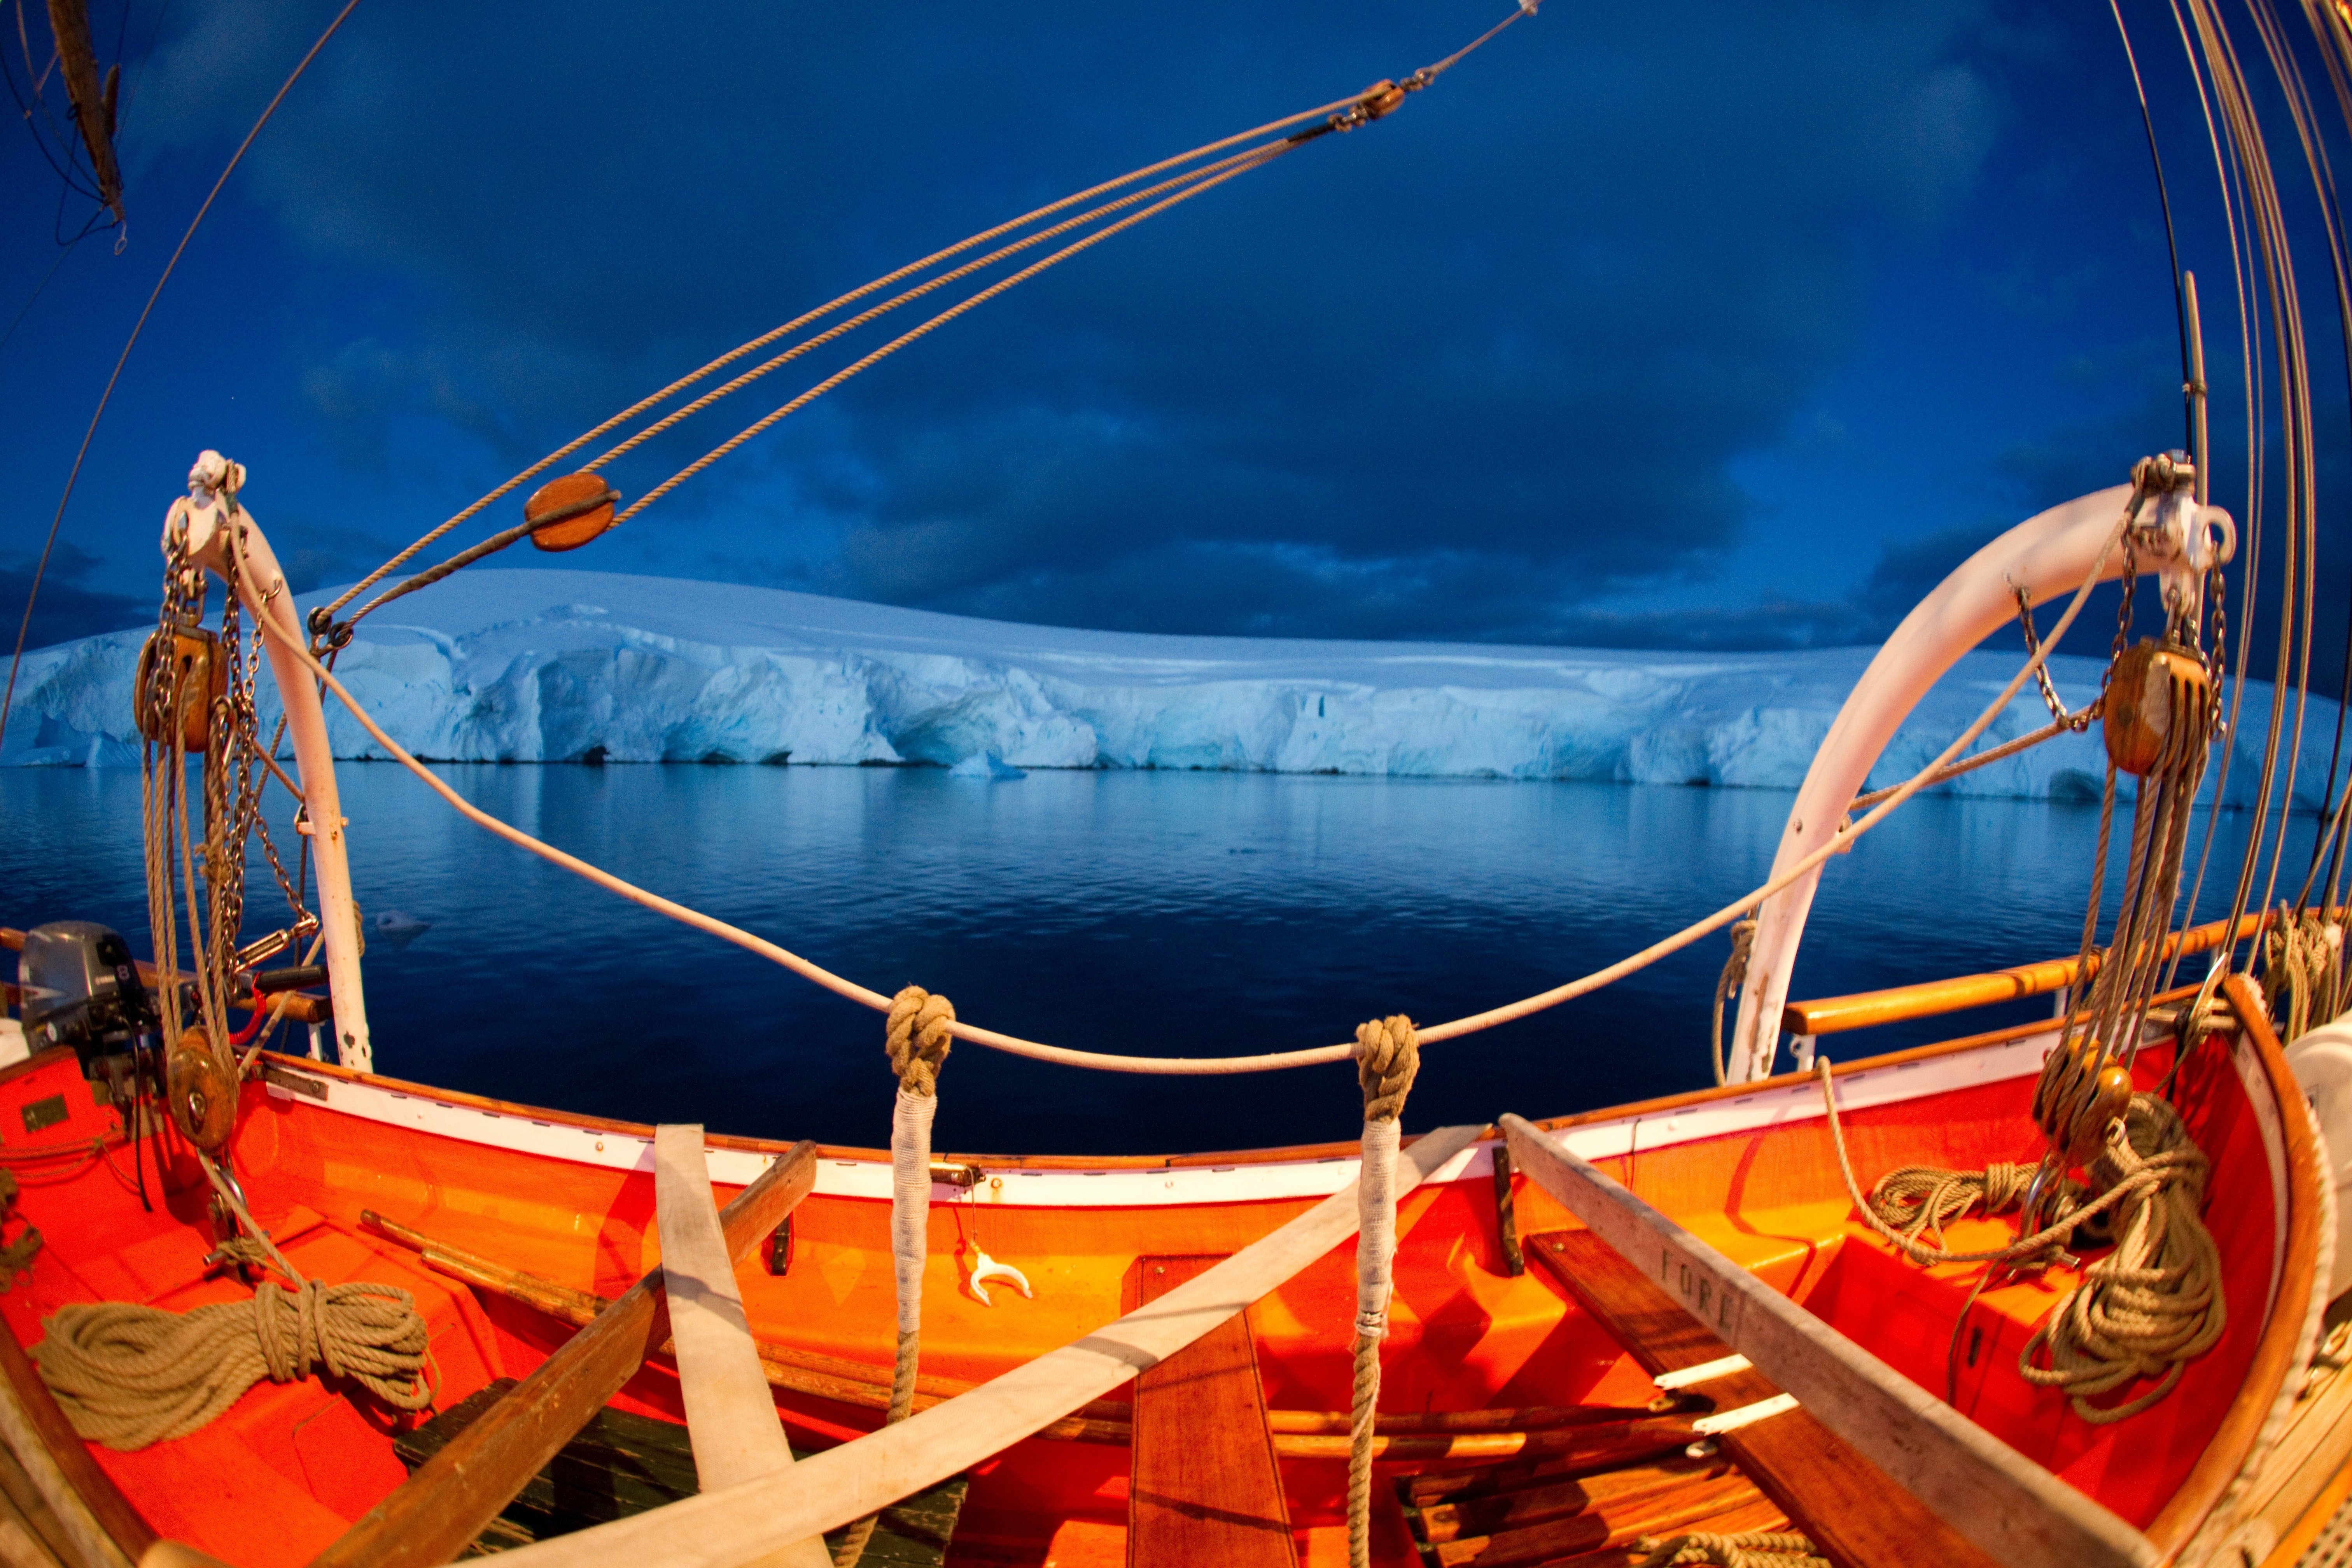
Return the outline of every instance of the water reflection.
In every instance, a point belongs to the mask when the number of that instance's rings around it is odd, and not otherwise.
[[[1643,946],[1760,881],[1791,797],[1778,792],[1207,773],[1034,772],[1017,783],[955,779],[935,770],[457,766],[441,770],[484,807],[617,873],[778,941],[886,993],[909,982],[951,995],[964,1018],[1055,1043],[1159,1055],[1240,1053],[1340,1041],[1362,1017],[1402,1010],[1429,1024],[1537,992]],[[877,1019],[762,962],[629,905],[482,834],[389,765],[342,770],[360,900],[373,921],[365,973],[381,1070],[485,1094],[644,1121],[703,1121],[716,1130],[876,1145],[887,1141],[891,1088]],[[1815,908],[1793,994],[1831,994],[2071,952],[2086,896],[2095,805],[1923,798],[1833,864]],[[1232,1147],[1353,1135],[1358,1099],[1346,1067],[1242,1079],[1169,1080],[1073,1072],[961,1046],[945,1072],[940,1145],[969,1151],[1139,1152]],[[1727,943],[1717,936],[1599,994],[1485,1036],[1431,1047],[1407,1125],[1566,1112],[1704,1083],[1708,1006]],[[132,773],[0,769],[0,803],[13,829],[0,845],[0,923],[94,917],[147,948]],[[1848,1056],[2033,1016],[2022,1003],[1948,1025],[1882,1029],[1837,1042]],[[2203,913],[2225,906],[2247,816],[2224,814]],[[275,916],[267,870],[249,880],[257,932]]]

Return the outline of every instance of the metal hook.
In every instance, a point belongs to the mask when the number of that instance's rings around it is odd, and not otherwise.
[[[993,1305],[982,1282],[985,1279],[1000,1279],[1018,1290],[1024,1299],[1034,1300],[1034,1293],[1022,1271],[1013,1266],[997,1262],[975,1245],[973,1248],[973,1265],[967,1285],[972,1295],[983,1305]]]

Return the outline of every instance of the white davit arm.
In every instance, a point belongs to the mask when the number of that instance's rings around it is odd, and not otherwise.
[[[338,1060],[345,1067],[372,1071],[372,1048],[360,970],[358,914],[352,897],[344,832],[329,737],[316,684],[294,654],[274,636],[262,638],[279,690],[297,761],[319,886],[320,924],[332,1002]],[[189,473],[189,496],[173,503],[166,521],[166,542],[174,530],[184,528],[184,549],[190,561],[228,577],[233,548],[241,553],[246,570],[236,575],[237,596],[256,621],[265,616],[295,646],[304,642],[299,619],[273,551],[248,510],[235,503],[244,529],[241,544],[233,547],[227,533],[228,499],[243,487],[244,468],[207,449]]]
[[[2010,530],[1962,563],[1906,616],[1867,667],[1817,752],[1785,827],[1773,865],[1773,878],[1834,837],[1880,755],[1919,700],[1960,658],[2019,615],[2014,588],[2024,588],[2037,605],[2081,587],[2134,493],[2131,486],[2118,486],[2057,506]],[[1762,903],[1725,1076],[1729,1082],[1751,1081],[1772,1072],[1792,967],[1821,873],[1819,868]],[[2234,552],[2235,526],[2220,508],[2200,508],[2185,488],[2158,492],[2154,485],[2133,537],[2141,572],[2165,574],[2167,598],[2194,593],[2208,561],[2226,562]],[[2101,575],[2120,577],[2126,552],[2113,552]]]

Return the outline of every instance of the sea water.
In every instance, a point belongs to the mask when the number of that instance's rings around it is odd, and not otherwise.
[[[757,933],[882,993],[912,984],[950,996],[966,1021],[1055,1044],[1139,1055],[1240,1055],[1339,1042],[1363,1019],[1402,1011],[1427,1026],[1544,990],[1633,952],[1761,882],[1793,796],[1769,790],[1204,773],[1034,770],[1019,780],[956,778],[937,768],[459,765],[439,771],[483,808],[626,879]],[[491,1097],[648,1122],[699,1121],[719,1131],[877,1147],[887,1142],[892,1090],[878,1017],[767,962],[624,901],[473,826],[393,765],[341,769],[355,885],[370,936],[363,964],[378,1072]],[[2098,825],[2096,805],[1927,796],[1915,801],[1829,867],[1798,964],[1792,996],[1836,994],[2073,953],[2078,942]],[[938,1147],[973,1152],[1156,1153],[1352,1137],[1361,1119],[1350,1066],[1191,1079],[1076,1071],[959,1044],[943,1071]],[[1581,1110],[1707,1084],[1709,1010],[1728,939],[1717,934],[1600,993],[1488,1033],[1429,1047],[1405,1116],[1408,1128]],[[149,952],[134,772],[8,768],[0,772],[0,925],[94,918]],[[1824,1051],[1852,1058],[2046,1015],[2042,1000],[1824,1039]],[[2223,812],[2200,916],[2225,910],[2251,814]],[[257,852],[247,873],[248,936],[283,922],[284,903]],[[2283,897],[2300,882],[2315,819],[2293,825]],[[298,839],[278,809],[272,823],[291,870]]]

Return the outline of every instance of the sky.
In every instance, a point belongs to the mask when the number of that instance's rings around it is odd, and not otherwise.
[[[1750,649],[1874,642],[1967,552],[2037,510],[2125,479],[2135,458],[2180,443],[2177,321],[2157,185],[2123,49],[2106,8],[1949,1],[1659,6],[1551,0],[1382,121],[1317,142],[1109,241],[947,327],[780,426],[563,565],[744,582],[1016,621],[1170,632]],[[537,458],[702,360],[942,244],[1140,163],[1397,76],[1449,52],[1509,12],[1495,0],[1323,0],[1136,6],[458,5],[361,0],[223,190],[130,357],[65,515],[32,644],[152,619],[161,518],[204,447],[247,464],[247,499],[301,589],[351,580]],[[336,8],[321,0],[90,0],[100,63],[122,62],[127,227],[60,247],[91,215],[47,163],[38,110],[0,136],[0,453],[13,500],[0,522],[0,616],[13,625],[86,423],[146,296],[228,154]],[[2210,149],[2167,5],[2123,5],[2146,77],[2187,265],[2201,275],[2217,391],[2235,395],[2237,325]],[[2285,163],[2281,194],[2302,236],[2322,442],[2323,650],[2343,639],[2345,373],[2308,177]],[[632,497],[875,342],[870,335],[794,366],[607,472]],[[0,35],[20,95],[47,56],[42,6]],[[2245,445],[2217,415],[2217,500],[2242,509]],[[520,518],[512,497],[449,539],[453,549]]]

